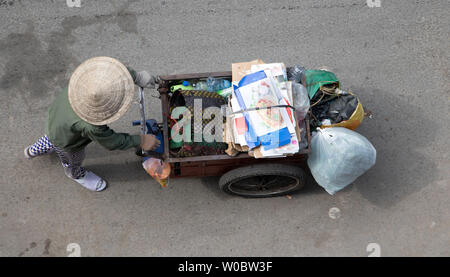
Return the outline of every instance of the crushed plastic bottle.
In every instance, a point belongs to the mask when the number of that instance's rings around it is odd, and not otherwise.
[[[208,77],[207,82],[206,80],[208,92],[209,91],[211,92],[215,92],[226,89],[230,87],[231,87],[231,82],[225,79],[220,78]]]
[[[217,92],[221,91],[224,93],[230,93],[227,89],[231,88],[231,82],[225,79],[209,77],[206,81],[183,81],[183,83],[178,85],[172,86],[171,89],[172,92],[178,89],[187,90],[195,90],[202,91]]]
[[[299,65],[296,65],[287,69],[287,76],[289,81],[291,81],[302,84],[302,82],[305,70],[305,68]]]
[[[298,83],[293,82],[292,85],[293,97],[296,116],[296,119],[299,121],[304,119],[310,107],[310,101],[307,90],[304,86]]]
[[[218,90],[217,93],[218,94],[223,97],[225,98],[231,95],[233,91],[232,87],[228,87],[230,88],[221,89],[223,90]]]
[[[293,104],[295,108],[296,119],[298,126],[300,130],[301,137],[299,143],[299,149],[303,149],[308,147],[308,143],[306,135],[307,129],[306,130],[305,118],[307,114],[310,107],[310,101],[307,90],[303,85],[295,82],[292,83],[293,99]]]
[[[183,83],[178,85],[171,86],[170,90],[173,92],[179,89],[184,90],[192,90],[194,89],[190,84],[188,81],[183,81]]]
[[[192,82],[191,85],[193,87],[193,91],[194,90],[208,91],[208,89],[207,82],[205,81],[198,81],[196,82]]]

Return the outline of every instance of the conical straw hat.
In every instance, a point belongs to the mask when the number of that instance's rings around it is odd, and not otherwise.
[[[126,113],[133,99],[134,91],[134,83],[131,75],[126,67],[121,63],[115,59],[108,57],[96,57],[85,61],[76,68],[69,81],[68,96],[70,104],[75,113],[82,119],[87,122],[96,125],[103,125],[108,124],[118,119]]]

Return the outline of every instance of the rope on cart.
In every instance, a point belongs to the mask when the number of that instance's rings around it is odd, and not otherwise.
[[[276,108],[290,108],[294,110],[296,108],[290,105],[273,105],[275,106],[261,107],[256,107],[242,110],[230,113],[230,115],[239,114],[245,112],[258,110],[262,110]]]
[[[169,124],[170,129],[173,129],[174,126],[176,126],[177,133],[181,128],[182,127],[178,127],[178,121],[170,116],[169,114],[165,113],[163,113],[165,117],[166,116],[171,122],[171,124]],[[169,136],[168,140],[171,140],[172,138],[173,137]]]

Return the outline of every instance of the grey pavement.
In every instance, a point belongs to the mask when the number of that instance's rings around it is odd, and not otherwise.
[[[382,256],[450,256],[449,64],[450,2],[446,0],[414,1],[401,0],[381,1],[381,7],[368,7],[366,0],[194,1],[105,1],[81,0],[81,7],[68,7],[65,1],[0,0],[0,206],[0,256],[68,256],[68,244],[77,243],[82,256],[365,256],[378,253]],[[218,189],[217,178],[171,179],[168,187],[163,189],[145,173],[133,151],[108,152],[95,143],[88,146],[85,166],[107,179],[110,185],[106,191],[99,193],[90,192],[66,178],[56,156],[52,155],[29,161],[24,159],[22,149],[43,135],[47,106],[68,82],[71,72],[85,59],[100,55],[113,57],[139,70],[145,69],[155,74],[187,73],[230,70],[232,63],[260,58],[267,62],[283,62],[288,65],[301,64],[310,69],[325,65],[335,71],[344,88],[356,93],[374,118],[364,121],[358,131],[369,139],[377,149],[377,164],[343,191],[331,196],[313,183],[291,198],[247,199],[226,195]],[[116,131],[138,133],[138,128],[131,126],[131,120],[140,117],[136,103],[125,117],[111,125]],[[147,96],[148,116],[161,120],[159,99]],[[338,214],[329,214],[331,208],[339,208]],[[156,95],[157,91],[147,90],[148,95]]]

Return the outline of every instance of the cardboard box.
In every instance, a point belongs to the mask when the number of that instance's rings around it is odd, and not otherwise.
[[[235,63],[232,64],[232,81],[234,82],[238,82],[246,75],[251,72],[251,69],[252,65],[263,64],[265,63],[260,59],[258,59],[251,61],[247,62]]]

